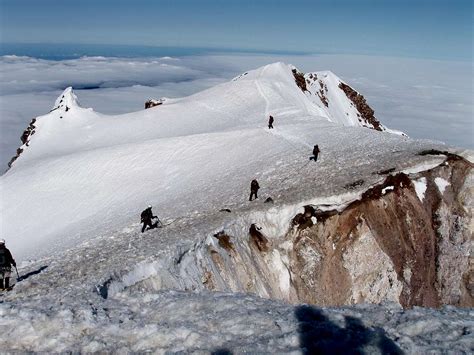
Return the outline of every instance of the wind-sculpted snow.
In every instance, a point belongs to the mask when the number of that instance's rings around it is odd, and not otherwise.
[[[78,302],[71,304],[57,304],[55,298],[46,303],[35,300],[18,303],[0,304],[0,313],[3,329],[0,336],[3,351],[78,352],[134,352],[237,353],[245,352],[256,353],[302,353],[355,352],[382,354],[445,352],[448,346],[450,351],[461,353],[469,352],[473,341],[474,324],[472,311],[449,307],[439,310],[417,308],[405,311],[393,305],[362,305],[352,308],[318,308],[306,305],[295,306],[242,294],[173,292],[173,291],[154,293],[142,292],[139,297],[122,296],[113,300],[90,304]]]

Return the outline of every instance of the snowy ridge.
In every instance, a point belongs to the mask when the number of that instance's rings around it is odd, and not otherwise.
[[[117,116],[108,116],[93,112],[92,109],[82,109],[72,88],[68,88],[57,99],[51,113],[37,119],[38,128],[32,144],[14,164],[18,165],[27,160],[50,156],[54,150],[54,155],[76,153],[80,151],[128,143],[136,143],[151,139],[180,137],[192,134],[216,132],[262,125],[271,113],[281,123],[289,123],[302,120],[325,120],[345,126],[363,126],[357,119],[357,114],[350,101],[337,86],[341,80],[331,73],[326,73],[332,101],[329,111],[321,104],[316,105],[296,86],[290,66],[283,63],[275,63],[249,72],[240,78],[185,98],[168,100],[157,109],[141,111]],[[69,123],[62,123],[63,117]]]
[[[77,97],[75,93],[74,92],[72,87],[67,87],[63,92],[56,100],[54,105],[52,109],[52,111],[59,109],[60,110],[66,112],[70,109],[73,108],[81,107]]]

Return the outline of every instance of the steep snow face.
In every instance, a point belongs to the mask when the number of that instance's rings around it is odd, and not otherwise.
[[[54,105],[51,111],[57,110],[57,109],[63,112],[68,112],[68,109],[81,107],[77,97],[73,91],[73,87],[67,87],[63,92],[56,100]]]
[[[332,122],[346,126],[359,126],[397,134],[404,134],[398,131],[389,129],[377,120],[374,115],[374,112],[367,103],[363,96],[330,71],[319,71],[310,73],[304,75],[308,99],[319,107],[324,110],[326,117]]]
[[[306,81],[310,99],[314,103],[325,111],[328,118],[332,121],[339,124],[347,126],[362,126],[363,124],[360,118],[360,114],[352,103],[347,97],[342,90],[339,89],[339,84],[343,81],[330,71],[321,71],[312,73],[305,74]]]

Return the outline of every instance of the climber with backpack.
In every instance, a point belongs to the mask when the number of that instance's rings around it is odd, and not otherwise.
[[[251,191],[249,199],[249,201],[252,201],[252,198],[254,195],[256,200],[258,197],[258,191],[260,187],[257,180],[255,178],[251,183]]]
[[[273,129],[274,128],[273,125],[274,119],[272,115],[269,116],[268,127],[269,129]]]
[[[10,283],[11,271],[12,271],[11,266],[14,266],[16,269],[16,263],[12,256],[12,255],[8,248],[6,248],[4,239],[0,239],[0,290],[9,290],[10,286],[9,281]]]
[[[313,152],[313,156],[308,159],[313,160],[316,162],[318,158],[318,155],[320,151],[318,145],[314,145]]]
[[[141,231],[143,234],[147,226],[148,228],[149,229],[153,229],[159,227],[157,226],[162,226],[162,224],[158,217],[153,215],[152,209],[152,205],[148,205],[147,209],[143,210],[141,214],[141,223],[143,223],[142,229]],[[156,223],[152,223],[152,219],[157,219]]]

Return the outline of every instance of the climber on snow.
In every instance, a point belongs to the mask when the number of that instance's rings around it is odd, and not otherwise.
[[[252,198],[254,195],[256,200],[258,197],[258,191],[260,187],[257,180],[255,178],[251,183],[251,190],[250,194],[249,201],[252,201]]]
[[[16,267],[16,263],[12,256],[11,252],[9,250],[5,245],[5,240],[0,239],[0,290],[6,289],[10,289],[9,281],[10,283],[11,270],[12,272],[11,266]]]
[[[161,225],[161,222],[158,217],[153,215],[152,209],[152,205],[148,205],[147,209],[143,210],[141,214],[141,221],[143,224],[143,226],[141,231],[142,233],[146,230],[147,225],[149,229],[153,229]],[[152,220],[152,219],[157,219],[157,220],[153,225]]]
[[[273,129],[274,128],[273,125],[274,119],[272,115],[269,116],[268,127],[269,129]]]
[[[309,160],[314,160],[316,162],[318,158],[318,155],[320,151],[318,145],[314,145],[313,152],[313,156],[309,158],[311,159]]]

